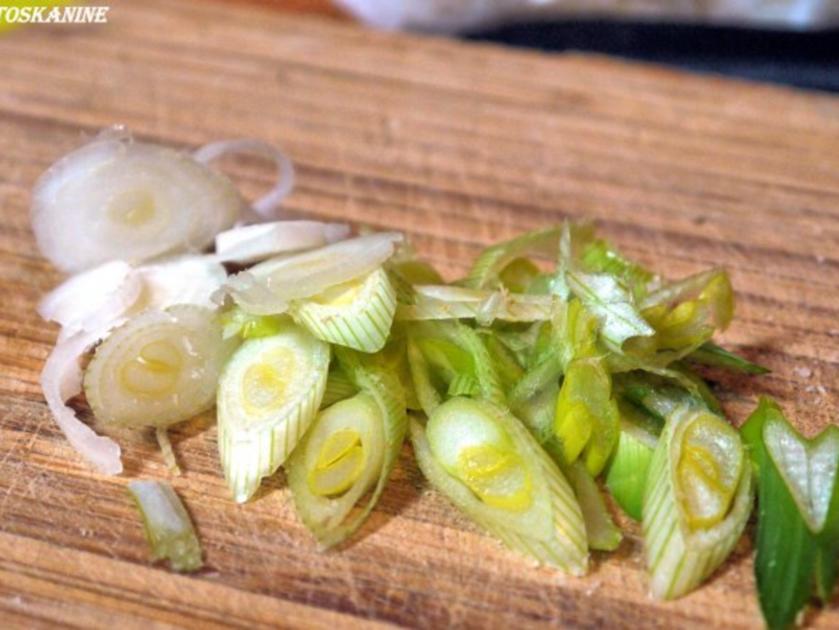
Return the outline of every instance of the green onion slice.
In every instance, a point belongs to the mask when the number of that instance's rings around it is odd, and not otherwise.
[[[234,341],[223,341],[221,324],[215,312],[207,308],[189,305],[176,305],[163,311],[149,310],[130,320],[112,332],[98,348],[85,373],[84,382],[85,395],[96,417],[104,423],[135,428],[150,426],[165,427],[188,419],[213,406],[218,382],[224,363],[236,345]]]
[[[792,428],[776,403],[764,397],[741,430],[748,446],[758,479],[758,513],[755,570],[760,606],[769,628],[786,628],[793,626],[812,593],[823,602],[829,601],[834,591],[839,550],[839,427],[830,426],[813,439],[805,439]]]
[[[683,404],[670,414],[650,463],[643,505],[643,526],[646,561],[650,576],[652,595],[660,599],[677,598],[694,589],[717,569],[733,549],[744,528],[752,507],[752,484],[750,471],[745,464],[745,452],[737,432],[722,418],[702,408]]]
[[[339,358],[342,366],[361,393],[339,402],[320,412],[312,427],[287,462],[287,473],[297,509],[304,523],[313,533],[324,548],[337,545],[353,534],[364,522],[377,502],[396,463],[407,429],[404,397],[396,376],[355,355],[350,351],[340,351]],[[351,514],[352,509],[366,495],[370,496],[360,511]]]
[[[750,361],[711,342],[706,342],[697,349],[687,355],[686,360],[704,365],[725,368],[737,372],[753,375],[760,375],[769,373],[771,370],[765,367]]]
[[[135,480],[128,483],[128,490],[141,514],[145,535],[150,546],[153,561],[168,559],[173,570],[180,572],[191,572],[202,568],[202,551],[192,522],[182,502],[169,484],[147,480]]]
[[[520,257],[529,254],[545,256],[554,256],[561,232],[561,228],[548,228],[525,233],[510,240],[493,245],[483,250],[475,260],[469,273],[462,284],[467,287],[475,289],[496,289],[500,282],[500,275],[511,262]]]
[[[290,312],[296,321],[307,328],[314,336],[325,341],[369,353],[376,352],[384,347],[390,332],[396,306],[396,295],[386,272],[379,267],[368,275],[331,287],[319,295],[294,303]]]
[[[501,408],[487,402],[464,398],[453,398],[437,408],[428,421],[427,429],[415,421],[411,421],[411,438],[419,466],[432,485],[477,523],[512,549],[538,561],[577,575],[584,574],[587,564],[587,542],[582,513],[571,488],[555,465],[517,419]]]
[[[590,474],[596,476],[602,471],[618,441],[619,431],[619,414],[616,401],[612,396],[611,378],[600,358],[573,360],[566,372],[557,401],[554,429],[554,433],[561,443],[565,461],[572,464],[581,455]]]
[[[255,493],[262,478],[274,473],[290,454],[313,420],[324,394],[329,364],[329,346],[290,322],[283,331],[273,336],[250,339],[243,343],[225,367],[218,388],[218,446],[226,480],[237,502],[245,502]]]
[[[583,463],[579,460],[572,465],[561,468],[572,487],[581,509],[585,525],[589,549],[608,551],[616,550],[622,539],[621,531],[616,525],[606,505],[600,489],[596,481],[588,471]]]
[[[503,289],[490,291],[443,285],[415,285],[412,303],[399,304],[396,319],[403,321],[474,319],[481,325],[489,326],[496,320],[519,322],[543,321],[551,319],[555,307],[556,299],[549,295],[533,295],[510,293]]]

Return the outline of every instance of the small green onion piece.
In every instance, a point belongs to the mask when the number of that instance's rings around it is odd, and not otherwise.
[[[741,433],[748,446],[753,464],[757,470],[758,486],[758,510],[755,568],[759,602],[768,627],[781,629],[792,627],[813,593],[823,602],[829,602],[834,591],[839,553],[839,427],[830,426],[813,439],[805,439],[789,424],[778,405],[769,399],[763,397],[758,406],[741,429]]]
[[[287,320],[286,316],[268,315],[263,316],[250,314],[235,306],[222,312],[219,317],[223,327],[223,337],[226,339],[238,336],[242,339],[248,339],[274,335],[281,331],[286,324]]]
[[[354,396],[358,391],[356,387],[345,373],[339,368],[331,368],[328,374],[324,394],[319,408],[323,409],[331,406],[337,402]]]
[[[350,351],[339,350],[337,354],[342,367],[360,391],[356,396],[337,403],[321,412],[311,428],[285,465],[299,516],[324,548],[340,544],[360,528],[377,502],[396,463],[407,429],[404,397],[396,376],[381,369]],[[364,496],[370,496],[361,510],[353,513],[353,509]]]
[[[467,396],[472,397],[480,394],[480,386],[476,378],[470,374],[456,374],[449,383],[447,394],[449,397],[462,396]]]
[[[594,477],[602,471],[618,441],[619,433],[619,412],[611,391],[611,378],[601,359],[582,359],[571,362],[564,378],[557,401],[554,432],[562,445],[565,462],[572,463],[582,456],[588,470]]]
[[[648,428],[652,423],[645,418],[643,413],[630,404],[619,404],[621,415],[621,431],[618,445],[606,471],[605,483],[612,496],[625,513],[635,520],[641,521],[643,500],[648,471],[658,438]]]
[[[656,281],[655,275],[641,266],[625,258],[607,242],[601,239],[597,239],[585,246],[581,254],[580,261],[582,268],[591,273],[605,273],[619,279],[623,285],[629,287],[636,300],[644,298],[651,284]]]
[[[514,550],[538,561],[577,575],[584,574],[587,564],[587,547],[585,527],[580,509],[571,488],[556,466],[516,418],[506,411],[487,402],[463,398],[453,398],[437,408],[431,416],[425,429],[416,421],[411,421],[411,438],[419,466],[432,485],[479,525]]]
[[[711,342],[707,342],[686,356],[687,360],[699,364],[728,369],[737,372],[753,375],[760,375],[769,373],[771,370],[758,364],[754,363]]]
[[[569,466],[562,467],[563,472],[574,490],[575,495],[579,503],[585,524],[589,549],[608,551],[616,550],[622,539],[621,531],[616,525],[609,512],[597,483],[580,460]]]
[[[540,273],[539,267],[529,259],[524,257],[518,257],[509,262],[499,273],[499,279],[502,285],[510,291],[518,293],[526,293],[533,282]]]
[[[223,341],[221,325],[215,312],[207,308],[190,305],[175,305],[163,311],[153,310],[146,311],[117,328],[98,348],[85,372],[84,385],[86,397],[97,419],[106,424],[134,428],[149,427],[166,427],[189,419],[213,406],[217,384],[224,363],[236,345],[235,341]]]
[[[394,262],[389,265],[389,269],[395,273],[403,280],[411,285],[439,285],[444,283],[443,278],[435,268],[427,262],[415,259]]]
[[[417,344],[416,339],[410,338],[407,342],[406,350],[411,377],[418,402],[424,412],[429,416],[442,402],[442,396],[433,383],[433,376],[428,362]]]
[[[280,334],[245,341],[225,367],[218,388],[218,402],[219,450],[226,480],[237,502],[244,502],[253,495],[263,477],[273,474],[293,450],[313,419],[321,403],[327,379],[330,352],[327,344],[314,338],[305,330],[289,323]]]
[[[525,375],[525,373],[515,356],[502,342],[498,340],[494,334],[485,334],[482,338],[493,363],[495,370],[498,375],[505,393],[511,392],[514,388],[522,379]]]
[[[191,572],[202,568],[202,551],[192,522],[182,502],[169,484],[147,480],[135,480],[128,483],[128,490],[141,514],[145,535],[150,546],[153,561],[168,559],[173,570],[180,572]]]
[[[415,285],[413,289],[412,300],[408,303],[399,304],[395,318],[400,321],[419,321],[469,319],[475,319],[479,324],[489,326],[496,320],[515,322],[545,321],[551,318],[557,300],[549,295],[535,295],[510,293],[505,290],[488,291],[445,285]]]
[[[752,507],[752,483],[750,471],[745,464],[745,451],[735,430],[720,417],[702,408],[683,405],[670,414],[653,456],[649,469],[642,511],[646,561],[650,576],[652,596],[661,599],[677,598],[693,590],[717,569],[734,548],[744,528]]]
[[[462,282],[463,286],[476,289],[496,288],[500,281],[500,274],[510,262],[522,256],[529,254],[548,256],[554,256],[561,232],[561,228],[549,228],[525,233],[510,240],[493,245],[483,250],[475,260],[468,275]]]
[[[296,321],[307,328],[314,336],[325,341],[370,353],[376,352],[384,346],[389,335],[396,307],[396,295],[386,273],[381,267],[370,274],[330,288],[317,296],[294,303],[291,312]]]

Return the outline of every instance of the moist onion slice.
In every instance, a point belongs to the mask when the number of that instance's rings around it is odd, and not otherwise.
[[[120,474],[123,469],[120,457],[120,447],[110,438],[97,435],[90,427],[79,420],[74,411],[64,402],[80,392],[82,375],[79,360],[86,350],[106,334],[108,330],[90,331],[82,330],[57,344],[47,359],[41,375],[41,384],[47,404],[57,423],[74,449],[97,470],[103,474],[114,475]]]
[[[127,262],[114,260],[69,278],[44,297],[38,307],[38,312],[44,320],[56,322],[62,326],[59,342],[82,330],[90,331],[99,329],[123,315],[137,300],[143,288],[142,279]]]
[[[241,264],[253,263],[274,256],[320,247],[345,239],[349,234],[349,226],[345,224],[325,223],[314,221],[276,221],[233,228],[215,235],[215,259],[221,262],[235,262]]]
[[[248,207],[230,180],[184,153],[163,146],[135,141],[127,134],[104,134],[58,160],[38,180],[32,195],[32,223],[40,251],[56,266],[66,272],[78,272],[110,260],[120,259],[135,263],[168,253],[201,250],[211,243],[216,233],[231,226]]]
[[[290,193],[294,186],[295,172],[291,160],[278,148],[268,143],[252,139],[234,139],[217,141],[203,146],[194,152],[193,156],[196,161],[205,164],[226,154],[235,154],[240,153],[256,155],[273,160],[277,167],[278,174],[277,181],[270,191],[251,204],[252,212],[255,216],[246,217],[247,219],[264,220],[277,218],[280,206],[284,198]]]
[[[226,282],[227,274],[222,264],[210,256],[184,256],[155,264],[140,267],[137,271],[142,278],[144,290],[142,298],[134,310],[136,311],[146,308],[165,309],[176,304],[186,304],[210,307],[216,307],[210,297]]]
[[[291,300],[306,298],[320,293],[329,287],[349,281],[373,271],[393,254],[395,244],[402,240],[402,233],[389,232],[373,234],[343,241],[309,252],[288,257],[268,260],[229,278],[226,284],[227,291],[244,311],[253,314],[274,314],[286,312]]]

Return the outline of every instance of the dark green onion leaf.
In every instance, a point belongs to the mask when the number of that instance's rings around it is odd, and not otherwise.
[[[781,629],[793,626],[812,593],[825,601],[831,596],[835,585],[837,557],[839,550],[839,487],[837,483],[837,467],[839,463],[839,427],[831,426],[811,441],[802,437],[792,428],[775,402],[763,397],[758,406],[741,430],[758,477],[758,516],[755,570],[760,605],[768,627]]]
[[[701,346],[686,357],[686,359],[692,362],[715,367],[719,367],[742,373],[753,375],[760,375],[769,373],[771,370],[765,367],[750,361],[711,342],[706,342]]]

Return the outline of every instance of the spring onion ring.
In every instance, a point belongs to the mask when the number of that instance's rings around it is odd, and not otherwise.
[[[242,226],[221,232],[215,236],[215,259],[221,262],[234,262],[238,264],[249,264],[283,254],[294,253],[327,245],[345,239],[349,234],[349,226],[345,224],[310,221],[276,221],[274,222]]]

